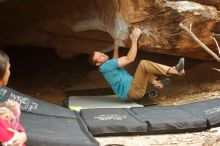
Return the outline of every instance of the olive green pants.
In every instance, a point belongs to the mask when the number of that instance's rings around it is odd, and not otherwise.
[[[145,94],[148,83],[153,83],[151,82],[157,78],[155,75],[163,75],[167,76],[167,73],[168,71],[171,67],[164,65],[156,63],[146,60],[141,60],[138,66],[133,79],[131,83],[131,85],[128,94],[128,99],[138,99],[142,98]]]

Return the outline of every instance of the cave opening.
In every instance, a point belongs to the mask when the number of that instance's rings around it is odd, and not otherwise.
[[[64,59],[57,55],[56,51],[52,48],[48,48],[32,46],[10,46],[3,49],[8,55],[10,59],[11,66],[10,71],[11,69],[11,74],[8,85],[10,87],[25,94],[48,101],[57,104],[62,104],[62,100],[66,97],[64,92],[65,88],[78,83],[82,77],[86,75],[89,71],[95,69],[89,65],[87,59],[88,54],[80,54],[68,59]]]

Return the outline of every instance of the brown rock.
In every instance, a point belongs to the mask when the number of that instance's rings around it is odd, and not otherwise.
[[[210,59],[211,57],[179,27],[179,22],[189,27],[192,23],[192,30],[196,35],[200,39],[214,51],[217,52],[215,42],[210,38],[214,33],[218,34],[220,29],[219,16],[220,0],[193,0],[189,1],[165,0],[92,0],[57,0],[49,1],[39,0],[25,1],[19,0],[15,1],[9,0],[2,0],[0,3],[0,20],[1,18],[0,29],[1,34],[0,41],[1,47],[10,46],[37,46],[54,48],[61,57],[71,57],[79,53],[89,53],[95,50],[108,47],[112,45],[114,39],[119,38],[122,46],[129,48],[130,46],[129,33],[133,27],[137,26],[141,28],[143,33],[138,43],[143,51],[155,52],[164,54],[179,55],[193,58]]]

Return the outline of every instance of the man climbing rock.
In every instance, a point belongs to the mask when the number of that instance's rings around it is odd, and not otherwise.
[[[176,66],[172,67],[156,63],[146,60],[141,60],[136,70],[134,77],[129,74],[124,68],[127,65],[131,63],[135,60],[137,52],[137,41],[141,34],[141,30],[138,28],[134,28],[130,37],[132,42],[130,50],[126,56],[119,57],[118,52],[119,47],[116,40],[115,42],[115,46],[112,60],[104,53],[99,51],[92,52],[94,53],[90,55],[90,62],[95,66],[99,67],[99,70],[107,81],[113,90],[116,95],[119,96],[120,100],[136,100],[144,97],[148,83],[152,83],[155,87],[160,89],[164,87],[163,81],[157,80],[157,77],[154,75],[162,75],[167,76],[174,75],[178,75],[180,76],[185,74],[184,67],[184,58],[181,58]]]

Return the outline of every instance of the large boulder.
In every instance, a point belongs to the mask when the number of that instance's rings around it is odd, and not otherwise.
[[[209,37],[215,36],[218,41],[217,35],[220,31],[219,14],[220,4],[220,0],[192,0],[188,1],[170,0],[82,0],[25,0],[0,0],[0,33],[0,47],[13,46],[37,46],[54,48],[61,57],[71,57],[79,53],[90,53],[97,49],[101,50],[105,48],[110,47],[115,39],[121,40],[121,46],[129,48],[130,44],[129,34],[135,25],[141,28],[143,33],[138,42],[141,50],[153,52],[164,54],[178,55],[202,59],[208,59],[212,58],[209,54],[204,51],[186,32],[179,27],[179,24],[182,23],[188,27],[192,24],[191,29],[195,35],[215,52],[217,52],[214,40]]]

